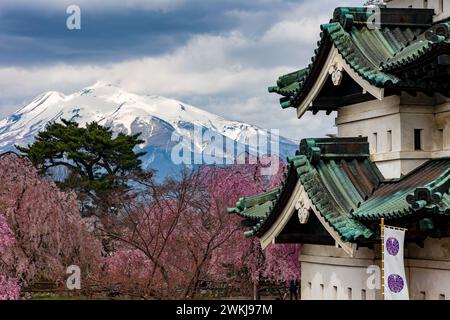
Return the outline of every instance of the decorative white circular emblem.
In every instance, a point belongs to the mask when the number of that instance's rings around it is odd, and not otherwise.
[[[305,202],[303,197],[300,197],[297,201],[295,205],[295,207],[298,213],[298,216],[300,224],[305,224],[308,222],[309,216],[309,209]]]
[[[331,76],[332,81],[335,86],[339,86],[341,84],[343,77],[343,71],[342,73],[343,67],[337,62],[331,66],[329,72],[329,73]]]
[[[332,77],[332,81],[335,86],[339,86],[341,84],[343,76],[342,73],[342,71],[336,70],[337,71],[333,72]]]

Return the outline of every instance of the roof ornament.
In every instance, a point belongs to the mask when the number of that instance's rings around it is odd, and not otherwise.
[[[331,76],[332,81],[335,86],[339,86],[342,82],[343,76],[343,66],[338,62],[336,62],[330,67],[329,72],[329,73]]]
[[[419,187],[415,189],[413,193],[408,194],[406,197],[406,201],[411,205],[413,210],[416,211],[423,209],[432,210],[440,210],[437,207],[438,203],[443,199],[443,194],[450,194],[450,168],[448,168],[434,181],[428,185],[423,187]]]
[[[295,208],[297,211],[300,224],[305,224],[308,222],[310,214],[311,204],[308,198],[303,186],[301,187],[301,192],[298,199],[295,204]]]
[[[316,144],[316,141],[313,139],[303,139],[300,144],[300,153],[306,156],[309,162],[313,165],[319,163],[320,160],[321,150]]]
[[[438,43],[444,41],[444,40],[449,38],[450,34],[450,24],[448,23],[440,23],[442,24],[437,24],[432,27],[427,31],[425,33],[425,38],[430,41],[436,43]]]
[[[415,189],[414,193],[407,195],[406,200],[412,207],[413,210],[417,211],[426,207],[431,206],[438,203],[442,200],[442,193],[438,192],[433,192],[432,188],[424,187],[420,187]]]
[[[351,30],[354,24],[355,18],[351,11],[350,12],[350,8],[344,7],[339,7],[341,8],[336,8],[333,16],[333,20],[340,23],[343,28],[347,31]]]

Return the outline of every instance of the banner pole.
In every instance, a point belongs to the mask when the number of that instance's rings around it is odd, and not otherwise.
[[[381,230],[380,235],[381,233],[381,300],[384,300],[385,296],[384,274],[384,249],[385,251],[384,244],[384,226],[385,226],[384,222],[384,218],[381,218],[381,222],[380,227],[381,225]]]

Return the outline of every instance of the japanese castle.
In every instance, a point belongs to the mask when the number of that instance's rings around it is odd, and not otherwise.
[[[280,187],[266,193],[240,199],[228,212],[240,215],[250,230],[246,232],[246,237],[259,237],[263,249],[272,243],[302,243],[301,262],[301,299],[380,299],[380,289],[368,288],[368,266],[380,265],[380,218],[390,225],[407,229],[405,240],[405,266],[410,299],[450,299],[450,18],[450,0],[391,0],[379,8],[337,8],[329,23],[321,25],[321,38],[309,65],[303,69],[280,77],[275,86],[269,88],[269,92],[281,95],[280,103],[283,109],[294,110],[300,119],[306,112],[330,114],[337,111],[336,124],[338,133],[336,137],[303,139],[296,154],[289,158],[284,180]]]

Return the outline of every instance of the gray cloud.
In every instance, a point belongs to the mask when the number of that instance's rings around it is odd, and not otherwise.
[[[253,123],[266,128],[280,128],[284,135],[298,139],[303,137],[320,136],[333,131],[334,116],[308,115],[299,121],[293,109],[283,110],[279,107],[277,95],[267,93],[267,86],[274,84],[279,75],[298,69],[309,63],[320,31],[319,24],[328,22],[335,6],[361,4],[358,0],[340,1],[336,0],[294,1],[269,0],[247,1],[232,1],[214,1],[215,16],[203,18],[203,22],[180,21],[178,26],[171,25],[153,32],[158,36],[152,38],[150,30],[135,33],[132,41],[116,39],[118,45],[125,43],[125,49],[110,53],[116,58],[99,60],[98,55],[102,56],[102,48],[95,44],[95,36],[91,39],[92,45],[82,41],[83,45],[72,53],[64,43],[71,37],[63,34],[57,36],[51,32],[42,39],[44,47],[61,53],[66,51],[68,56],[39,63],[39,57],[26,57],[34,63],[19,63],[0,66],[0,115],[4,115],[44,91],[53,90],[71,93],[100,80],[115,83],[130,91],[142,94],[157,94],[176,98],[231,119]],[[193,14],[194,9],[187,7],[191,1],[178,3],[162,16],[175,15],[182,20],[187,13]],[[21,36],[21,31],[11,31],[2,37],[13,37],[14,41],[31,42],[41,38]],[[210,12],[204,1],[193,0],[199,12]],[[111,26],[111,34],[105,38],[125,37],[124,32]],[[160,50],[154,50],[160,44],[155,39],[161,36],[169,44]],[[132,45],[139,37],[146,45]],[[53,37],[62,41],[43,41]],[[114,48],[109,39],[107,49]],[[146,32],[151,40],[144,41]],[[9,42],[17,48],[22,45]]]
[[[108,1],[100,0],[3,0],[0,3],[0,9],[23,8],[45,11],[58,10],[64,9],[73,4],[86,8],[102,11],[108,10],[108,11],[120,9],[136,9],[152,11],[167,11],[172,10],[186,3],[188,0],[106,0]]]

